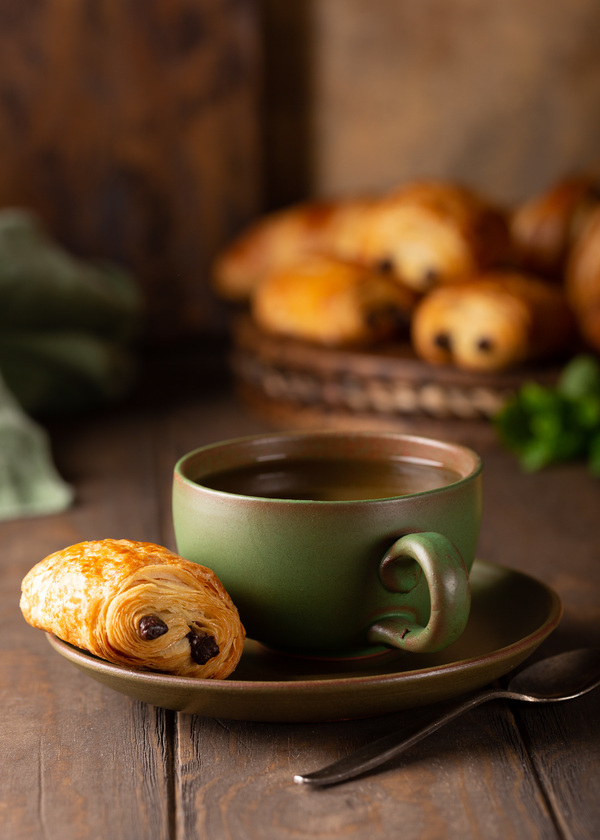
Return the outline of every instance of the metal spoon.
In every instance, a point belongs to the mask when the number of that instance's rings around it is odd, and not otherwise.
[[[600,649],[579,649],[546,658],[524,669],[511,679],[507,688],[496,688],[483,690],[461,703],[438,719],[398,743],[398,733],[392,733],[317,771],[293,777],[295,782],[320,786],[330,785],[349,780],[377,767],[390,760],[472,708],[494,699],[518,700],[537,703],[557,702],[581,696],[600,685]]]

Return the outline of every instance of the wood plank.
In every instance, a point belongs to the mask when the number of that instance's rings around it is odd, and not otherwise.
[[[598,822],[599,741],[596,695],[555,710],[517,710],[498,703],[478,709],[379,772],[339,787],[318,792],[293,784],[293,774],[314,769],[406,723],[406,713],[354,722],[272,725],[209,719],[163,712],[114,693],[88,679],[52,652],[41,635],[24,623],[17,608],[19,581],[30,566],[49,552],[78,540],[113,535],[173,544],[170,505],[171,472],[176,457],[198,445],[263,429],[230,395],[227,382],[218,383],[223,358],[219,357],[194,379],[182,367],[170,387],[184,396],[178,401],[159,385],[125,408],[59,424],[54,429],[55,452],[61,472],[79,491],[75,508],[60,516],[0,524],[3,555],[0,600],[0,647],[5,676],[0,684],[0,747],[11,769],[0,778],[0,823],[10,840],[57,834],[67,840],[97,836],[191,840],[195,837],[294,840],[341,837],[466,838],[594,838]],[[544,476],[524,477],[502,452],[486,453],[486,500],[481,557],[528,571],[557,586],[568,607],[569,624],[549,639],[550,650],[582,640],[587,626],[595,639],[598,570],[593,531],[597,508],[597,485],[588,483],[580,468],[570,466]],[[423,708],[410,716],[426,718],[435,710]]]
[[[241,722],[205,720],[178,715],[176,779],[180,837],[205,836],[252,840],[285,840],[311,838],[322,840],[336,836],[383,838],[400,835],[407,840],[461,836],[465,838],[559,838],[513,722],[501,705],[495,709],[478,710],[446,732],[428,740],[383,770],[339,786],[319,790],[294,784],[293,775],[332,760],[394,727],[402,729],[401,715],[377,720],[311,725],[254,725]]]
[[[542,649],[547,653],[575,647],[600,646],[600,611],[598,607],[600,591],[600,541],[596,538],[600,505],[600,490],[597,479],[588,474],[583,463],[556,464],[534,475],[524,474],[514,458],[495,446],[483,452],[484,466],[484,510],[479,552],[482,559],[514,568],[536,577],[554,588],[562,599],[565,610],[560,626]]]
[[[138,422],[105,417],[65,424],[57,450],[63,475],[78,488],[75,508],[62,515],[0,524],[0,538],[3,548],[2,583],[0,590],[0,646],[4,673],[0,686],[0,751],[11,770],[0,777],[0,821],[3,837],[20,838],[59,836],[67,840],[100,836],[119,838],[152,837],[161,840],[170,836],[170,773],[173,715],[117,695],[89,680],[51,651],[43,634],[25,624],[18,607],[20,581],[29,568],[50,552],[81,540],[112,536],[153,539],[157,537],[152,443]]]
[[[543,715],[536,710],[523,706],[516,710],[517,721],[536,772],[539,777],[555,815],[556,822],[566,839],[573,840],[592,840],[600,835],[600,690],[582,698],[545,709]]]
[[[215,253],[258,211],[260,202],[259,43],[256,3],[221,0],[172,0],[140,5],[135,1],[74,3],[69,0],[4,0],[1,21],[0,137],[5,165],[0,172],[0,206],[26,206],[36,211],[62,243],[85,257],[117,260],[134,272],[146,294],[148,335],[165,339],[180,338],[183,333],[213,332],[222,315],[206,279]]]
[[[600,496],[597,479],[592,478],[581,463],[556,464],[539,473],[527,475],[521,471],[516,460],[496,447],[484,452],[484,509],[480,553],[485,559],[519,569],[544,581],[558,592],[564,604],[564,615],[558,628],[540,648],[537,657],[579,647],[600,647],[600,542],[596,539]],[[592,695],[562,706],[532,709],[518,705],[514,706],[515,719],[544,794],[549,803],[559,830],[568,838],[596,838],[600,833],[600,798],[597,791],[600,774],[600,734],[598,710],[600,691]],[[507,605],[507,620],[510,620],[510,605]]]
[[[600,10],[593,0],[554,0],[549,10],[546,0],[511,0],[482,6],[467,0],[379,0],[373,7],[362,0],[299,0],[291,4],[267,0],[268,35],[276,26],[281,37],[268,48],[270,77],[266,103],[272,153],[267,191],[277,201],[285,184],[293,200],[301,192],[290,171],[298,169],[307,181],[306,191],[325,196],[386,189],[405,179],[424,176],[457,178],[475,186],[499,200],[512,203],[544,188],[556,178],[571,170],[598,166],[600,84],[596,38],[600,21]],[[299,44],[291,52],[284,34],[295,27],[300,33]],[[280,79],[294,96],[293,111]],[[287,140],[293,152],[286,158],[282,151]],[[307,135],[311,142],[298,145]]]

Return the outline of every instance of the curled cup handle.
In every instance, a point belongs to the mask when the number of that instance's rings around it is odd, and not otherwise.
[[[402,593],[409,593],[417,588],[420,580],[424,574],[428,586],[430,599],[430,612],[427,624],[419,624],[415,616],[418,611],[413,608],[408,597],[405,612],[382,618],[372,625],[368,633],[369,643],[382,644],[413,652],[431,652],[443,649],[456,640],[464,630],[469,616],[471,597],[468,571],[460,554],[451,541],[441,534],[433,532],[406,534],[396,541],[381,561],[379,572],[382,583],[389,590]]]

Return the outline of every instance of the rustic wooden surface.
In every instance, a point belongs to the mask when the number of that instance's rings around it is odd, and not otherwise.
[[[171,470],[176,458],[194,446],[266,428],[236,403],[223,370],[224,350],[219,348],[189,366],[190,355],[175,359],[172,367],[160,356],[152,363],[142,392],[126,406],[55,423],[50,428],[57,465],[78,492],[76,506],[62,515],[0,524],[0,709],[0,755],[0,823],[5,840],[120,838],[131,840],[196,840],[295,840],[339,837],[375,840],[399,836],[411,840],[516,838],[520,840],[595,840],[600,834],[600,692],[555,708],[523,708],[498,702],[479,708],[380,771],[341,786],[319,791],[293,784],[293,774],[311,770],[405,723],[406,713],[359,721],[322,724],[262,724],[206,719],[156,709],[116,693],[89,679],[52,651],[41,633],[25,624],[18,607],[20,581],[29,568],[48,553],[77,541],[110,536],[149,540],[173,546],[170,506]],[[578,464],[561,465],[534,476],[523,476],[512,458],[493,446],[485,449],[484,518],[479,554],[482,558],[533,574],[556,589],[566,605],[564,619],[539,653],[600,644],[600,540],[598,536],[600,485]],[[429,709],[415,711],[411,718],[432,714]]]
[[[568,170],[599,166],[598,145],[600,134],[600,61],[596,44],[600,30],[600,8],[594,0],[540,0],[481,3],[465,0],[301,0],[291,3],[263,0],[267,21],[280,37],[268,42],[267,119],[270,158],[269,197],[281,204],[302,195],[302,187],[320,195],[377,190],[416,176],[459,178],[489,193],[499,201],[513,202],[545,187]],[[291,51],[289,33],[295,31],[297,40]]]
[[[164,341],[184,333],[215,330],[215,318],[221,315],[208,284],[209,268],[216,252],[259,210],[261,191],[259,108],[260,43],[256,0],[156,0],[140,3],[130,0],[73,3],[67,0],[4,0],[0,14],[0,147],[3,163],[0,173],[0,207],[17,204],[36,210],[59,241],[76,253],[91,258],[110,258],[132,269],[146,293],[150,335]]]

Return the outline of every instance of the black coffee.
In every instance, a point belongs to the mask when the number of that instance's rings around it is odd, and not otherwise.
[[[241,495],[268,498],[323,501],[338,501],[378,499],[400,496],[430,490],[451,484],[460,478],[459,474],[439,464],[407,459],[391,459],[381,460],[321,458],[280,459],[269,462],[258,462],[216,473],[199,480],[202,485],[213,489]]]

